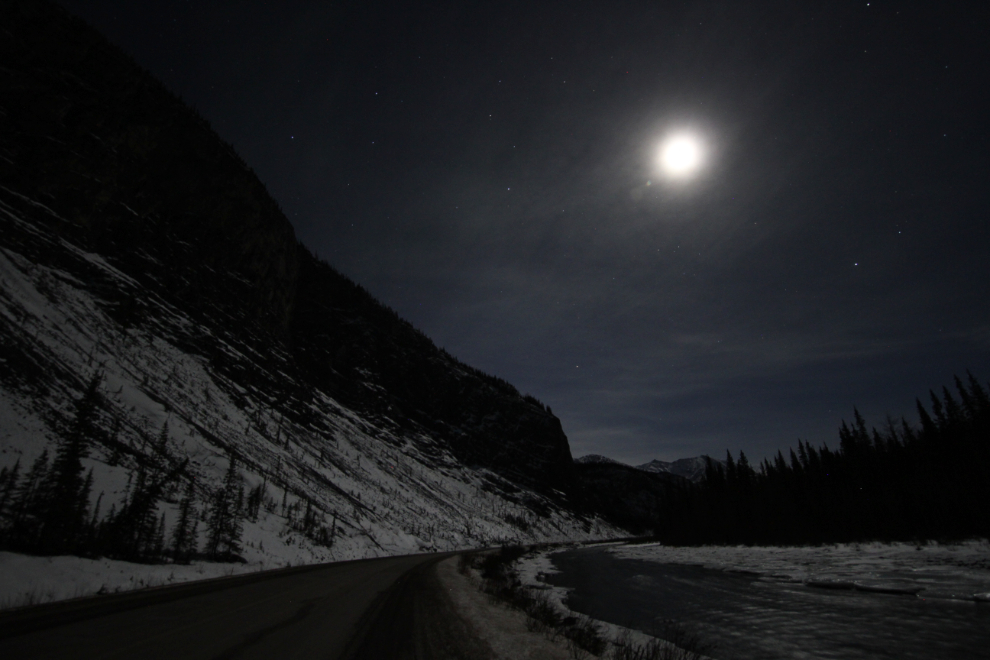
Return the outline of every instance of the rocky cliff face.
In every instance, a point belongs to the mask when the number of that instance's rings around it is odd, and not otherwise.
[[[152,291],[205,325],[220,325],[264,356],[281,352],[292,372],[309,386],[328,391],[367,414],[385,417],[404,428],[418,427],[443,440],[463,462],[492,469],[532,488],[568,489],[572,479],[569,449],[558,421],[537,403],[524,400],[511,385],[473,370],[437,349],[431,341],[297,243],[290,225],[248,166],[199,117],[97,34],[57,10],[35,2],[7,3],[5,24],[12,37],[3,46],[5,93],[0,177],[8,193],[37,201],[54,213],[32,213],[32,219],[81,248],[98,253],[142,286],[143,291],[107,292],[108,302],[123,325],[141,324],[146,291]],[[274,381],[266,386],[275,398],[287,396]]]
[[[208,124],[100,35],[58,9],[41,2],[3,2],[5,38],[0,46],[4,69],[0,74],[4,91],[0,177],[9,190],[38,201],[55,212],[58,234],[110,257],[124,271],[157,288],[171,299],[200,313],[223,314],[283,337],[287,334],[298,271],[299,254],[292,227],[245,163],[213,133]]]
[[[569,447],[559,421],[534,399],[522,397],[512,385],[460,363],[391,311],[378,303],[368,293],[300,249],[300,269],[291,325],[291,351],[309,381],[333,393],[335,397],[377,419],[386,419],[404,429],[416,429],[443,440],[458,459],[470,465],[487,467],[515,482],[543,492],[572,490],[575,484]]]
[[[87,380],[103,373],[102,401],[89,461],[108,504],[123,492],[127,471],[167,463],[148,443],[168,420],[167,456],[190,459],[189,475],[205,498],[215,486],[230,455],[237,455],[245,482],[272,488],[270,532],[291,506],[306,503],[343,530],[335,547],[378,553],[487,543],[497,539],[537,539],[608,532],[569,503],[581,500],[568,445],[558,420],[534,398],[521,396],[510,384],[465,366],[299,244],[289,223],[247,165],[192,111],[94,31],[47,2],[0,1],[0,185],[0,449],[4,465],[29,460],[57,440]]]

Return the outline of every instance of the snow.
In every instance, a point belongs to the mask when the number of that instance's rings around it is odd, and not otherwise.
[[[718,570],[753,573],[761,580],[803,583],[809,587],[854,589],[882,593],[917,594],[925,599],[983,600],[990,589],[990,543],[985,539],[952,544],[864,543],[790,547],[705,546],[701,547],[675,547],[653,544],[617,546],[610,551],[618,557],[668,564],[690,564]]]
[[[704,456],[685,458],[679,459],[672,462],[663,461],[655,459],[649,462],[635,467],[641,470],[657,473],[668,473],[683,477],[696,482],[700,480],[704,477],[706,466],[706,461]],[[721,464],[724,461],[714,461]]]
[[[478,637],[487,643],[500,660],[566,660],[570,656],[565,645],[551,641],[544,634],[526,630],[526,615],[503,604],[494,602],[480,590],[480,579],[473,570],[466,576],[457,571],[458,558],[454,557],[437,564],[437,573],[442,585],[446,587],[459,615],[468,622]]]
[[[589,454],[578,458],[574,459],[574,463],[585,464],[606,464],[627,465],[614,459],[602,455],[594,454]]]
[[[202,562],[185,565],[162,564],[158,565],[138,564],[106,559],[94,560],[71,556],[43,557],[28,556],[7,552],[0,552],[0,609],[23,606],[94,595],[176,584],[193,580],[207,579],[263,570],[270,567],[262,563],[249,564]]]

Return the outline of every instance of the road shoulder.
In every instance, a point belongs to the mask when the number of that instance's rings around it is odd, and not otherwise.
[[[477,638],[485,642],[498,660],[566,660],[571,657],[565,644],[553,642],[544,633],[528,631],[526,624],[526,615],[502,604],[491,602],[489,596],[480,590],[479,577],[469,574],[465,575],[458,571],[458,558],[454,557],[436,564],[436,573],[440,584],[449,598],[455,614],[463,620]]]

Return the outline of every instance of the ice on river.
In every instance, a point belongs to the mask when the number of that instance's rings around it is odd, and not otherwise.
[[[710,656],[740,660],[791,660],[795,658],[850,660],[930,660],[934,658],[985,660],[990,641],[990,544],[986,540],[954,544],[846,544],[811,547],[671,547],[658,544],[616,545],[551,550],[519,561],[518,571],[523,584],[546,591],[560,608],[612,625],[654,634],[672,620],[711,648]]]
[[[813,587],[897,594],[914,594],[922,598],[979,601],[990,602],[990,544],[986,539],[953,544],[865,543],[794,547],[762,547],[730,546],[676,547],[654,544],[615,546],[609,551],[619,558],[640,560],[668,564],[684,564],[731,572],[748,573],[763,581],[797,582]]]

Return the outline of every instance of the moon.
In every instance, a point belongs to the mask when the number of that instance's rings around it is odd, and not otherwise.
[[[686,133],[679,133],[670,136],[663,141],[660,148],[658,161],[661,168],[668,177],[681,180],[689,178],[699,169],[703,160],[703,150],[701,142],[696,136]]]

